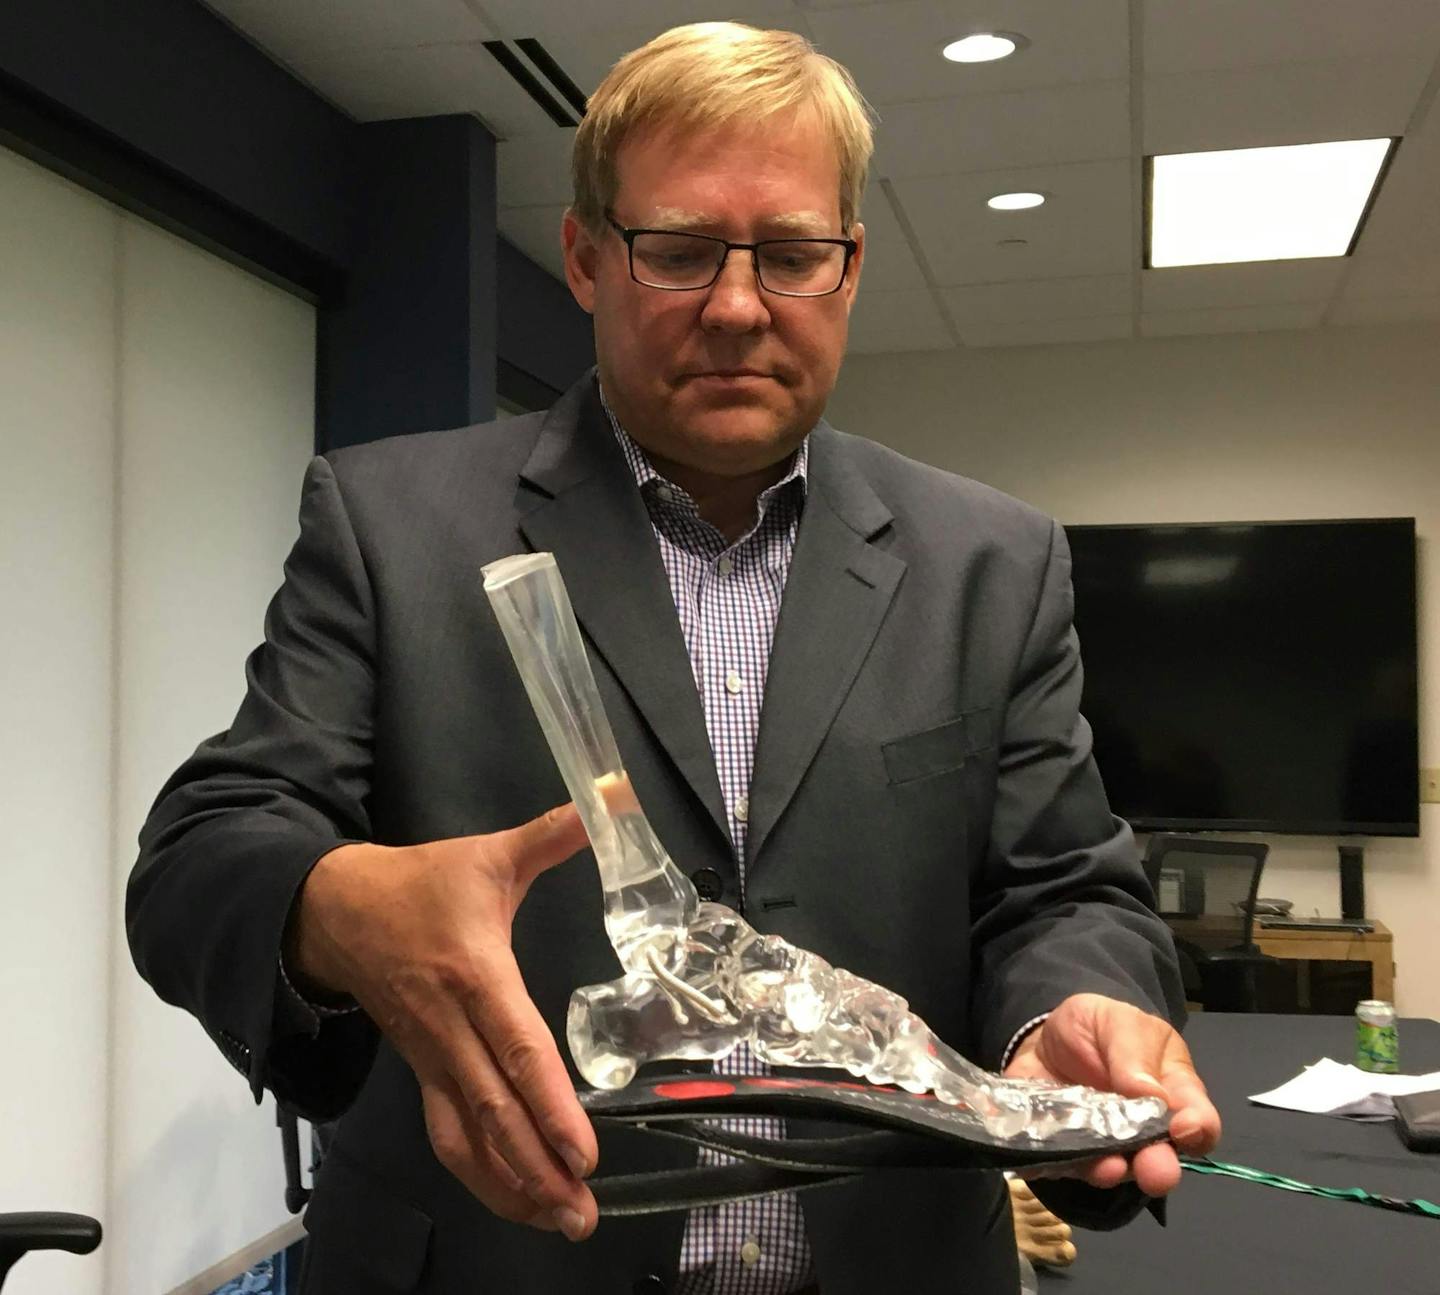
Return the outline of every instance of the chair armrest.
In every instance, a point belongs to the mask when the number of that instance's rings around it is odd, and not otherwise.
[[[19,1213],[0,1213],[0,1286],[13,1263],[31,1250],[62,1250],[77,1254],[89,1254],[100,1244],[102,1232],[100,1223],[92,1217],[69,1213],[43,1212],[23,1212]]]

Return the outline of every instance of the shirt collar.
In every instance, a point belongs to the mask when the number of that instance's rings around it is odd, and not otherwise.
[[[602,406],[648,509],[654,512],[656,491],[662,484],[670,493],[671,500],[680,502],[691,511],[696,511],[694,502],[686,492],[657,472],[642,447],[629,436],[610,407],[597,377],[597,389]],[[792,454],[790,469],[781,479],[765,489],[758,498],[757,516],[762,519],[776,499],[783,495],[794,494],[798,508],[802,506],[808,487],[808,465],[809,433]]]

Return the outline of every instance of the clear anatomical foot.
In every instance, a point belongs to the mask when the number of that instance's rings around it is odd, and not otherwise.
[[[701,902],[682,942],[641,950],[637,969],[609,983],[580,988],[572,995],[567,1022],[568,1044],[582,1076],[597,1088],[623,1088],[643,1063],[668,1059],[712,1059],[724,1056],[744,1041],[760,1059],[774,1064],[844,1069],[854,1076],[918,1093],[933,1092],[942,1102],[966,1109],[993,1138],[1040,1141],[1062,1131],[1082,1131],[1108,1139],[1127,1140],[1165,1112],[1165,1105],[1154,1098],[1126,1098],[1081,1087],[1003,1078],[984,1071],[943,1043],[896,993],[859,977],[773,935],[760,935],[732,910],[718,904]]]
[[[932,1092],[951,1107],[966,1109],[989,1136],[1035,1143],[1065,1132],[1084,1132],[1104,1140],[1128,1140],[1165,1113],[1164,1103],[1037,1081],[1007,1079],[984,1071],[941,1042],[900,996],[772,935],[760,935],[730,908],[700,901],[687,876],[675,865],[650,826],[620,758],[563,582],[551,554],[525,554],[486,566],[485,587],[543,731],[591,840],[604,892],[604,924],[624,974],[613,982],[576,989],[568,1008],[567,1039],[581,1075],[599,1089],[623,1088],[643,1063],[669,1059],[719,1059],[745,1041],[760,1059],[777,1065],[824,1066],[916,1093]]]

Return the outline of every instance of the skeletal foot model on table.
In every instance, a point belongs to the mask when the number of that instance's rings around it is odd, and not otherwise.
[[[991,1137],[1039,1143],[1063,1131],[1084,1131],[1103,1139],[1130,1139],[1167,1110],[1157,1098],[1126,1098],[1088,1088],[998,1077],[974,1065],[941,1041],[898,995],[772,935],[761,935],[729,907],[702,901],[651,830],[623,767],[553,555],[541,553],[508,558],[484,567],[485,587],[538,718],[592,843],[603,886],[606,929],[624,972],[618,979],[574,991],[567,1018],[567,1039],[581,1076],[598,1088],[617,1089],[628,1084],[641,1064],[664,1059],[720,1059],[745,1042],[761,1060],[779,1065],[835,1067],[876,1083],[935,1094],[942,1102],[967,1110]]]
[[[1018,1251],[1035,1264],[1050,1267],[1067,1267],[1075,1261],[1076,1253],[1070,1226],[1047,1209],[1022,1178],[1008,1177],[1007,1182]]]

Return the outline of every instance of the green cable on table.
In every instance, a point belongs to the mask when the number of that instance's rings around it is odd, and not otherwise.
[[[1375,1194],[1361,1188],[1336,1188],[1320,1187],[1248,1167],[1217,1161],[1207,1157],[1183,1156],[1179,1157],[1183,1169],[1204,1174],[1231,1177],[1279,1189],[1331,1199],[1351,1201],[1389,1210],[1436,1218],[1440,1218],[1440,1205],[1421,1199],[1406,1200]]]

